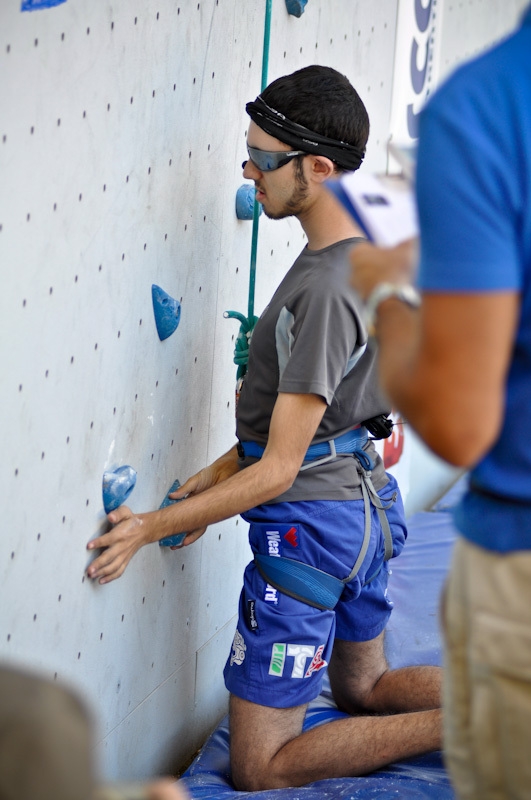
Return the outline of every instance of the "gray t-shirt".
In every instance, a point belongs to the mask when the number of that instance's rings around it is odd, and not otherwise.
[[[271,417],[278,393],[312,393],[324,398],[328,407],[311,443],[320,443],[336,437],[369,418],[389,411],[389,406],[378,387],[374,341],[368,340],[359,309],[359,299],[349,286],[349,251],[355,243],[364,240],[355,238],[342,241],[318,251],[304,249],[284,278],[257,323],[252,336],[248,367],[238,404],[236,433],[239,440],[266,445]],[[355,499],[361,497],[360,480],[353,457],[340,457],[333,461],[299,472],[291,489],[271,502],[306,500]],[[367,451],[377,463],[372,476],[377,490],[383,487],[387,480],[381,460],[370,442]],[[247,466],[257,460],[246,457],[241,466]]]

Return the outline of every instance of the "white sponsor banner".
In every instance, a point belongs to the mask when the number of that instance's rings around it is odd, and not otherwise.
[[[437,79],[439,58],[438,46],[443,0],[399,0],[396,42],[391,124],[391,139],[399,144],[406,145],[416,140],[418,133],[418,115]]]

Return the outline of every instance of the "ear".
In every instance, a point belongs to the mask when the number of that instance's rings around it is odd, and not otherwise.
[[[335,165],[332,160],[324,156],[319,155],[313,156],[306,160],[310,162],[311,177],[318,182],[323,182],[333,177],[336,170]]]

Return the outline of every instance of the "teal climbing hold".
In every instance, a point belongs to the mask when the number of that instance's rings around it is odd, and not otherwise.
[[[254,213],[255,196],[256,194],[254,186],[248,184],[244,184],[237,189],[235,206],[237,218],[241,220],[252,220]],[[262,207],[259,203],[259,214],[262,214]]]
[[[107,514],[124,504],[125,501],[131,493],[136,483],[137,472],[131,466],[125,465],[113,471],[107,471],[103,473],[102,492],[104,509]]]
[[[169,547],[174,546],[178,547],[181,546],[186,536],[185,532],[163,538],[159,542],[159,546],[167,546]],[[180,501],[176,499],[170,499],[169,495],[174,492],[180,487],[180,483],[177,478],[172,484],[159,508],[161,509]]]
[[[286,0],[286,7],[289,14],[294,16],[299,17],[304,13],[305,7],[307,3],[307,0]]]
[[[153,284],[152,287],[152,299],[156,326],[159,338],[162,341],[171,336],[179,325],[181,314],[181,306],[180,302],[173,298],[158,286]]]

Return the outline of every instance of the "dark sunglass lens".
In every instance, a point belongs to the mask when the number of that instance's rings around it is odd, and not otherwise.
[[[259,170],[264,171],[271,171],[278,168],[277,154],[273,152],[262,151],[254,148],[249,147],[248,150],[250,158]]]

